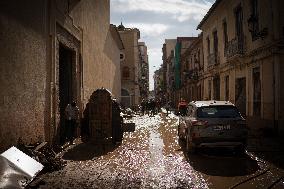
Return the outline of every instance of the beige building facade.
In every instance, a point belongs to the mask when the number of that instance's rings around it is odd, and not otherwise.
[[[122,24],[117,27],[121,38],[124,45],[124,50],[122,55],[123,57],[121,61],[121,102],[124,107],[129,107],[134,108],[138,105],[140,104],[141,96],[140,97],[139,80],[139,63],[140,65],[139,48],[138,41],[140,38],[140,31],[136,28],[125,28]]]
[[[244,116],[246,116],[249,122],[253,123],[252,127],[256,129],[267,128],[273,129],[277,132],[283,132],[284,128],[284,102],[283,98],[284,90],[283,86],[284,80],[283,74],[284,68],[283,64],[284,60],[283,52],[284,26],[283,16],[284,18],[284,1],[256,0],[248,1],[234,0],[217,0],[197,27],[203,31],[204,71],[204,98],[208,99],[223,100],[228,100],[236,104]]]
[[[81,1],[53,0],[39,1],[35,0],[27,1],[5,0],[0,2],[0,38],[1,42],[0,53],[0,83],[1,87],[0,94],[0,110],[1,114],[0,121],[0,150],[16,144],[20,140],[26,143],[46,141],[50,143],[64,141],[64,107],[72,100],[76,100],[81,113],[94,90],[103,87],[111,91],[115,97],[120,97],[121,92],[120,55],[123,45],[117,38],[118,34],[110,28],[110,0],[102,1],[85,0]]]
[[[138,79],[140,90],[140,95],[141,97],[140,102],[141,102],[148,99],[149,89],[149,62],[147,48],[145,42],[138,42],[139,50],[139,55],[140,59],[139,64],[139,71],[138,69],[139,74]]]

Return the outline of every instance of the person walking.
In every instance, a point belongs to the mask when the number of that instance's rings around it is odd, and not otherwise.
[[[77,123],[79,119],[79,108],[77,106],[75,101],[71,102],[73,103],[67,105],[65,109],[65,116],[67,125],[66,129],[67,139],[69,142],[69,144],[74,144],[75,132],[75,128],[76,130]]]
[[[171,106],[171,102],[169,102],[171,101],[167,102],[165,107],[166,109],[166,116],[168,116]]]

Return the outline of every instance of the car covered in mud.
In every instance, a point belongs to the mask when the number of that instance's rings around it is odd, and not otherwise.
[[[187,115],[179,117],[178,133],[179,139],[185,141],[185,145],[186,151],[191,152],[195,152],[196,148],[209,147],[228,147],[233,148],[239,153],[243,153],[245,149],[248,133],[248,128],[245,120],[235,105],[230,102],[226,101],[193,101],[188,104]]]

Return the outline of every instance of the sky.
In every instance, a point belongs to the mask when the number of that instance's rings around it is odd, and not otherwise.
[[[201,31],[196,29],[201,20],[215,1],[216,0],[110,0],[111,16],[110,22],[118,26],[122,22],[125,27],[132,28],[138,28],[140,31],[140,41],[145,42],[148,48],[149,64],[149,68],[150,90],[153,90],[154,86],[153,75],[155,70],[159,69],[162,63],[162,46],[166,39],[175,39],[178,37],[196,37]]]

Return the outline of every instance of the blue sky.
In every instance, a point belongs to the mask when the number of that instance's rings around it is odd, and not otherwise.
[[[150,90],[153,90],[153,74],[155,70],[159,68],[162,63],[162,46],[166,38],[167,39],[174,39],[177,37],[187,37],[196,36],[201,32],[196,30],[197,26],[214,2],[216,0],[110,0],[111,4],[111,24],[119,25],[122,20],[124,27],[137,27],[140,31],[141,37],[140,41],[144,41],[148,48],[150,75]]]

